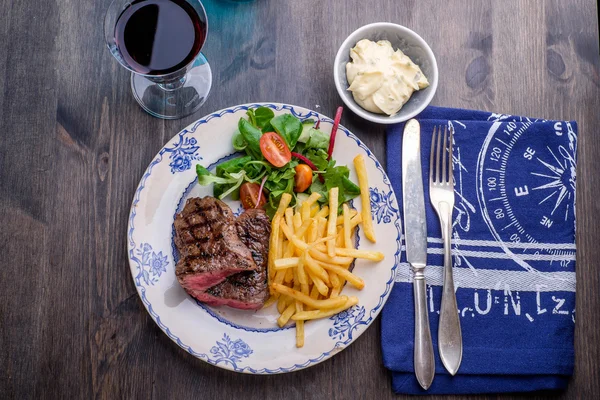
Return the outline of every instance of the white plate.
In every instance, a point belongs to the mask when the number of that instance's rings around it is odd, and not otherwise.
[[[334,122],[329,118],[301,107],[279,104],[260,104],[235,106],[210,114],[187,127],[168,142],[149,165],[140,182],[134,197],[129,218],[128,235],[128,252],[133,279],[139,294],[149,313],[158,325],[173,341],[194,356],[219,367],[239,372],[257,374],[283,373],[305,368],[323,361],[345,348],[364,332],[380,312],[391,291],[393,284],[395,271],[400,259],[401,228],[396,198],[388,178],[377,159],[361,141],[344,127],[339,127],[333,158],[341,165],[348,165],[351,171],[351,179],[357,183],[352,161],[357,154],[365,154],[370,187],[370,194],[377,244],[370,243],[359,230],[360,249],[376,249],[384,253],[385,259],[378,263],[358,259],[353,271],[365,280],[365,288],[360,292],[347,284],[342,293],[359,297],[359,305],[330,318],[308,322],[305,326],[305,347],[298,349],[295,345],[295,330],[292,325],[279,329],[276,323],[278,314],[275,306],[257,311],[242,311],[224,307],[209,307],[199,303],[185,293],[176,280],[174,268],[178,256],[173,241],[173,223],[175,214],[181,210],[188,197],[212,195],[212,188],[197,185],[194,165],[200,163],[211,170],[220,162],[235,155],[231,142],[240,117],[244,117],[247,109],[263,106],[273,109],[276,114],[291,113],[301,119],[310,118],[321,120],[321,128],[327,132]],[[239,203],[229,200],[229,204],[236,214],[243,211]],[[360,199],[355,199],[355,206],[361,208]]]

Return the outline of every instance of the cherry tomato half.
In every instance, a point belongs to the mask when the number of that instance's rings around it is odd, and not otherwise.
[[[266,197],[264,191],[260,197],[260,202],[257,207],[258,196],[260,189],[260,185],[253,183],[247,182],[242,184],[240,188],[240,200],[242,204],[244,209],[259,208],[263,207],[266,203]]]
[[[312,182],[312,169],[306,164],[300,164],[295,167],[294,187],[294,191],[298,193],[304,192],[311,186]]]
[[[260,148],[263,155],[274,167],[282,167],[288,163],[291,159],[291,153],[284,139],[275,132],[267,132],[262,135],[260,139]]]

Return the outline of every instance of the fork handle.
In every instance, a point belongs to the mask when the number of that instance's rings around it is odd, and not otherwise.
[[[439,349],[440,357],[444,366],[451,375],[455,375],[459,368],[462,360],[462,338],[460,322],[453,279],[453,275],[451,249],[451,242],[452,228],[451,221],[452,209],[449,204],[441,202],[439,215],[442,231],[442,236],[444,247],[444,279],[439,323],[438,334]]]

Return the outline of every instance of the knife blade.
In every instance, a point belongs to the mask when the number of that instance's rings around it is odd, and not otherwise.
[[[420,123],[413,119],[406,123],[403,134],[402,157],[402,175],[403,197],[404,227],[406,257],[412,268],[414,273],[413,287],[414,291],[415,319],[414,362],[415,374],[420,385],[426,390],[431,386],[435,373],[435,365],[431,334],[429,325],[424,271],[427,260],[427,230],[421,162],[420,137]]]

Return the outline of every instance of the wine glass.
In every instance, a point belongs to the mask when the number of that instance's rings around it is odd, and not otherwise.
[[[212,72],[206,59],[200,51],[205,41],[207,33],[207,18],[205,10],[201,2],[197,0],[113,0],[105,16],[104,29],[106,43],[111,53],[123,67],[131,71],[131,85],[134,97],[144,110],[155,117],[167,119],[176,119],[184,117],[197,111],[206,100],[212,84]]]

